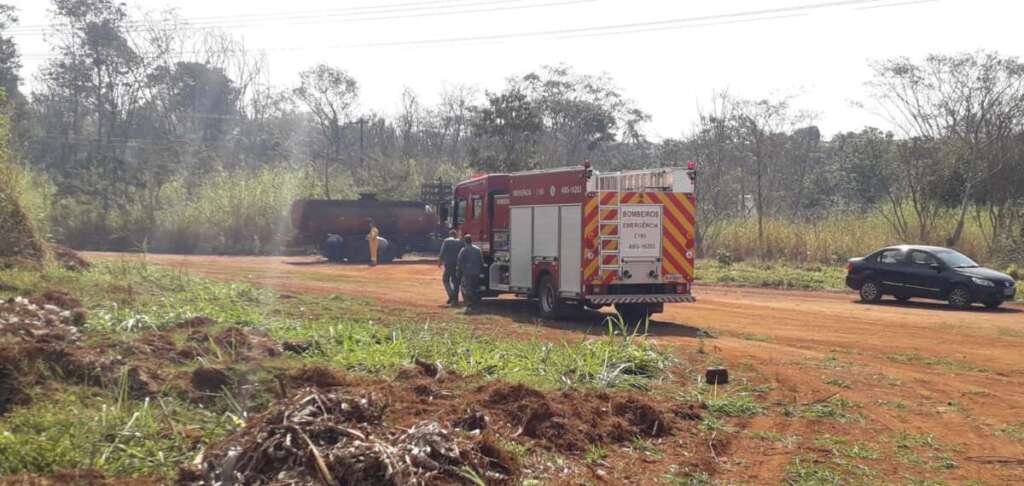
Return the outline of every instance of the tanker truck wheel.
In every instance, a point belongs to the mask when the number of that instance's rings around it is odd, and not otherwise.
[[[537,311],[540,317],[547,319],[556,319],[562,316],[564,312],[564,304],[559,296],[558,291],[550,275],[544,275],[541,279],[537,288]]]

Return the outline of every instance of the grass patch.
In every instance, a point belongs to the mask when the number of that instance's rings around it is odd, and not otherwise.
[[[701,384],[688,388],[684,394],[684,400],[701,403],[706,407],[708,413],[716,417],[740,417],[757,415],[764,412],[764,407],[757,399],[755,395],[769,391],[763,388],[753,387],[742,380],[731,388],[721,387],[716,388],[706,384]]]
[[[968,362],[951,360],[946,358],[939,358],[931,357],[915,353],[897,353],[886,355],[886,358],[894,362],[905,364],[917,364],[940,367],[953,371],[986,373],[992,371],[988,369]]]
[[[96,468],[110,474],[121,475],[155,474],[168,477],[182,464],[191,460],[196,453],[196,434],[200,434],[203,441],[216,440],[231,431],[240,421],[235,415],[207,410],[167,397],[141,402],[112,399],[108,394],[89,388],[69,387],[57,393],[48,393],[35,397],[34,405],[18,409],[0,419],[0,476],[27,472],[47,474],[63,469]]]
[[[940,443],[933,434],[922,434],[905,431],[899,431],[890,438],[895,450],[895,455],[897,460],[902,463],[917,466],[943,470],[956,469],[959,465],[952,455],[956,448]]]
[[[603,447],[599,445],[590,445],[584,455],[584,460],[589,463],[594,464],[600,464],[607,458],[608,454],[607,450]]]
[[[1024,442],[1024,422],[1020,422],[1015,424],[1006,425],[998,429],[999,434],[1010,438],[1017,441]]]
[[[1024,329],[1019,329],[1004,327],[1000,327],[998,330],[998,335],[1002,337],[1008,337],[1013,338],[1024,339]]]
[[[774,431],[755,431],[750,436],[756,439],[767,442],[771,442],[779,444],[787,448],[793,448],[802,441],[800,435],[784,435]]]
[[[839,265],[833,266],[807,265],[802,266],[777,262],[741,262],[728,264],[713,260],[702,259],[697,262],[696,277],[702,283],[716,283],[758,287],[802,289],[845,289],[845,268]]]
[[[724,484],[714,479],[707,473],[702,471],[693,473],[689,472],[681,473],[671,473],[663,477],[663,483],[674,486],[711,486]]]
[[[815,439],[814,444],[819,447],[825,447],[831,449],[834,456],[845,457],[854,459],[875,460],[881,458],[881,453],[870,445],[862,442],[859,442],[851,444],[847,438],[828,435]]]
[[[630,444],[630,449],[636,453],[645,455],[655,459],[661,459],[664,455],[662,450],[649,440],[641,437],[635,437]]]
[[[795,416],[801,416],[810,418],[834,420],[840,422],[847,422],[859,418],[859,415],[851,414],[850,410],[859,407],[854,403],[839,396],[835,396],[824,401],[802,406],[798,413],[791,411],[786,415]]]
[[[791,486],[835,486],[845,484],[844,476],[834,465],[820,462],[808,457],[798,457],[787,467],[785,475],[783,479],[783,484]]]
[[[843,369],[849,367],[849,365],[843,362],[837,357],[833,355],[829,355],[823,358],[819,366],[824,369],[834,370]]]
[[[258,327],[277,340],[307,343],[309,352],[264,359],[253,378],[252,397],[220,397],[202,406],[182,400],[171,390],[145,400],[131,400],[118,386],[80,387],[54,380],[29,389],[34,401],[0,417],[0,475],[23,473],[50,473],[61,469],[94,468],[115,476],[153,475],[169,479],[181,464],[189,462],[201,447],[232,432],[249,412],[260,412],[272,394],[273,371],[311,364],[326,364],[359,373],[388,376],[415,359],[442,362],[445,368],[462,374],[522,382],[545,389],[572,387],[599,388],[625,387],[646,388],[664,378],[674,359],[641,336],[596,338],[564,343],[514,340],[474,333],[466,324],[419,322],[403,312],[385,311],[370,302],[338,296],[316,298],[300,296],[280,297],[277,293],[247,285],[215,282],[135,260],[96,263],[91,270],[77,274],[54,269],[42,272],[0,271],[0,297],[35,294],[44,289],[63,289],[82,300],[90,315],[82,331],[85,343],[102,343],[113,351],[117,345],[195,316],[207,316],[219,322],[209,333],[226,326]],[[230,353],[215,346],[212,355],[199,357],[206,364],[226,364]],[[196,360],[167,371],[189,371],[200,362]]]
[[[823,381],[823,383],[840,388],[847,389],[852,389],[854,385],[844,380],[836,378],[830,378]]]

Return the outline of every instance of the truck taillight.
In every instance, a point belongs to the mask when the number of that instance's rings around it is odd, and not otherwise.
[[[852,273],[853,271],[853,264],[852,262],[848,262],[847,267],[846,266],[847,273]]]

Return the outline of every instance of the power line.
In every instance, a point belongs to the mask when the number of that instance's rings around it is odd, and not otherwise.
[[[889,0],[839,0],[812,4],[752,10],[658,20],[640,21],[636,23],[620,24],[570,29],[562,29],[489,35],[396,41],[389,41],[352,44],[338,44],[313,47],[301,46],[273,47],[254,50],[261,52],[291,52],[307,50],[348,49],[394,47],[420,47],[444,45],[458,46],[516,39],[547,38],[558,40],[616,36],[749,23],[760,21],[806,16],[810,12],[846,6],[866,5],[858,9],[874,9],[904,6],[913,3],[932,3],[940,0],[916,0],[912,2]],[[48,58],[50,54],[34,53],[22,55],[24,59],[37,60]],[[569,0],[562,3],[576,3],[591,0]],[[181,53],[202,54],[202,51],[185,51]]]
[[[711,22],[688,24],[684,26],[666,26],[622,31],[606,32],[594,34],[572,34],[555,37],[559,39],[574,39],[592,37],[602,37],[671,30],[683,28],[695,28],[746,23],[804,17],[809,14],[804,13],[793,13],[793,14],[759,17],[747,19],[727,20]]]
[[[888,6],[894,0],[837,0],[822,3],[754,10],[652,21],[637,22],[567,29],[557,29],[475,36],[370,43],[326,46],[330,48],[397,47],[423,45],[464,43],[468,42],[502,40],[538,37],[550,37],[554,36],[571,37],[575,34],[592,34],[596,36],[600,34],[614,35],[643,32],[653,27],[662,27],[666,30],[673,28],[687,28],[700,25],[704,22],[746,18],[750,21],[773,20],[783,15],[803,13],[848,6],[877,4],[878,7]]]
[[[661,20],[615,24],[565,29],[558,29],[471,36],[395,41],[388,41],[351,44],[335,44],[313,48],[302,46],[268,48],[258,50],[264,52],[290,52],[314,49],[346,49],[396,47],[414,47],[444,45],[458,45],[526,38],[543,38],[568,39],[586,37],[599,37],[732,24],[776,20],[804,16],[812,12],[850,6],[863,6],[877,9],[902,6],[906,5],[907,1],[885,0],[836,0],[811,4],[763,9]],[[46,58],[48,54],[25,54],[24,58]],[[919,0],[915,3],[925,3],[939,0]],[[589,0],[571,0],[565,3],[574,3]]]
[[[286,14],[260,14],[225,17],[191,18],[181,18],[182,25],[210,28],[236,28],[275,23],[293,25],[360,22],[454,15],[545,7],[570,3],[578,3],[593,2],[598,0],[578,0],[566,2],[514,5],[537,0],[494,0],[466,2],[465,0],[458,4],[434,6],[421,6],[410,8],[380,9],[364,12],[324,11],[290,12]],[[23,35],[42,35],[54,30],[48,26],[37,26],[30,29],[17,27],[10,29],[11,33]],[[129,30],[137,30],[151,26],[143,21],[130,21],[124,26]],[[447,2],[421,2],[413,5],[446,3]]]

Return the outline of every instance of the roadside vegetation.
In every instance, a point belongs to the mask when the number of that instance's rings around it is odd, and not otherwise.
[[[595,461],[618,443],[637,454],[655,454],[654,441],[700,416],[681,399],[650,402],[632,391],[662,389],[684,369],[669,350],[661,349],[637,333],[561,343],[511,339],[477,333],[459,322],[426,322],[417,316],[383,311],[373,303],[340,296],[324,298],[284,295],[246,285],[214,282],[152,265],[140,259],[97,264],[85,272],[58,270],[0,270],[0,300],[17,306],[13,298],[48,295],[54,304],[79,300],[86,316],[77,331],[64,325],[61,340],[31,341],[14,330],[20,321],[0,322],[0,475],[51,474],[66,470],[94,469],[108,475],[172,479],[203,450],[215,456],[218,444],[270,407],[307,386],[324,387],[360,384],[363,393],[380,393],[395,411],[391,420],[409,421],[419,413],[406,408],[431,397],[435,414],[469,414],[449,420],[483,421],[497,429],[533,416],[535,407],[546,410],[535,430],[516,440],[509,431],[504,449],[526,465],[503,473],[525,477],[543,470],[550,461]],[[612,402],[611,416],[597,423],[587,415],[592,393],[612,393],[594,402],[595,410]],[[580,429],[582,436],[549,430],[551,415]],[[638,420],[655,420],[630,432]],[[40,347],[47,350],[44,355],[26,354]],[[478,399],[479,412],[466,411]]]

